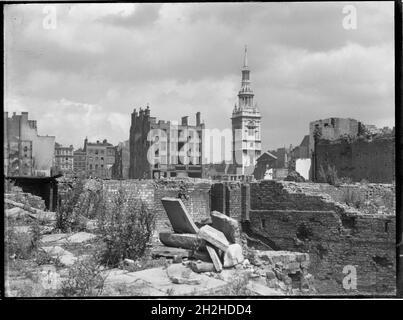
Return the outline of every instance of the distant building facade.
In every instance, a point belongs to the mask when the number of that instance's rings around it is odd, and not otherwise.
[[[74,173],[78,175],[85,175],[86,173],[86,152],[81,148],[79,149],[74,151],[73,156],[73,165]]]
[[[23,112],[19,116],[14,112],[10,118],[7,111],[4,114],[4,173],[8,176],[51,176],[51,172],[54,164],[55,136],[44,136],[38,135],[37,128],[37,120],[28,120],[28,112]]]
[[[72,145],[68,146],[63,146],[60,144],[56,142],[55,145],[55,165],[56,171],[59,171],[63,173],[73,173],[74,169],[74,149]]]
[[[245,46],[244,64],[242,70],[242,75],[241,88],[238,94],[238,104],[235,104],[232,115],[232,132],[233,144],[232,148],[233,152],[233,162],[236,166],[236,174],[241,175],[252,175],[256,161],[261,154],[261,115],[254,100],[254,94],[251,88],[250,71],[248,64],[247,49]]]
[[[87,137],[84,142],[84,150],[86,154],[86,175],[93,178],[110,179],[112,178],[112,167],[115,161],[115,147],[106,140],[93,142],[88,142]]]
[[[204,123],[201,123],[199,111],[196,115],[196,124],[191,126],[188,122],[188,117],[183,117],[180,124],[162,121],[157,122],[155,117],[151,117],[148,105],[146,109],[140,109],[137,114],[136,108],[131,116],[131,123],[129,143],[130,145],[130,154],[129,177],[132,179],[143,179],[167,177],[185,177],[202,178],[202,161],[203,135]]]
[[[129,140],[127,140],[123,142],[120,142],[116,148],[115,158],[115,162],[112,168],[112,178],[115,179],[128,179],[129,177],[130,155],[130,147]]]

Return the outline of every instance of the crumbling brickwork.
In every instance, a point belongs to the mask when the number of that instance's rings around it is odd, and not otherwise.
[[[308,193],[308,184],[305,184],[305,192],[293,189],[293,184],[282,183],[271,181],[263,181],[259,183],[251,183],[250,212],[251,228],[273,241],[282,250],[298,251],[309,253],[312,261],[310,271],[315,277],[316,281],[315,286],[319,293],[333,294],[337,293],[344,294],[395,294],[395,215],[372,215],[364,214],[341,204],[334,202],[328,194],[321,194],[314,188],[313,192]],[[357,291],[347,291],[343,288],[342,281],[347,274],[343,274],[343,268],[349,265],[355,266],[357,271]]]
[[[329,165],[335,167],[339,177],[348,177],[357,182],[365,179],[370,182],[379,183],[391,183],[395,178],[395,139],[392,135],[391,137],[379,138],[372,141],[362,140],[357,140],[350,143],[343,140],[331,142],[331,141],[322,140],[316,145],[315,160],[315,167],[316,177],[319,177],[319,172],[321,165],[325,170]]]
[[[242,182],[220,182],[212,185],[211,188],[211,206],[212,210],[215,210],[225,214],[237,220],[241,220],[242,212]]]

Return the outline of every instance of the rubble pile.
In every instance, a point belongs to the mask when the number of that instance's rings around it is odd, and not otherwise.
[[[196,226],[183,203],[180,199],[172,198],[163,198],[162,203],[170,221],[174,232],[163,232],[159,233],[159,240],[164,245],[153,248],[152,253],[154,257],[165,256],[163,257],[173,258],[173,262],[182,262],[187,259],[185,263],[189,266],[191,270],[197,273],[208,272],[220,272],[225,268],[230,268],[240,264],[245,260],[242,251],[239,226],[237,221],[217,211],[212,212],[211,226],[207,224],[200,227]]]

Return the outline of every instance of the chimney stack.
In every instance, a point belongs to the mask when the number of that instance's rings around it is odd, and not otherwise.
[[[200,112],[197,112],[196,115],[196,126],[200,126],[201,123],[200,118]]]

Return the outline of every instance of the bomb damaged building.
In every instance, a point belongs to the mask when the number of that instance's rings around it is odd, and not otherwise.
[[[167,177],[181,177],[202,178],[202,163],[203,131],[205,125],[201,121],[200,112],[196,112],[196,125],[190,125],[188,121],[188,116],[184,116],[179,124],[175,122],[159,120],[157,123],[156,117],[151,117],[149,105],[144,109],[140,108],[138,113],[135,108],[131,116],[130,139],[129,137],[130,152],[129,179],[145,179]]]

